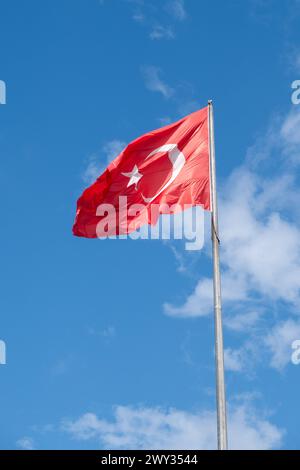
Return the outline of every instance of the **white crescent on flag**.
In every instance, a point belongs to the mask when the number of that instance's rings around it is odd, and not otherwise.
[[[166,144],[159,147],[154,150],[147,156],[145,160],[146,160],[155,154],[161,152],[168,152],[168,156],[171,162],[173,168],[171,177],[167,183],[163,186],[155,196],[148,198],[142,194],[144,201],[148,203],[152,202],[157,196],[169,186],[170,186],[177,176],[178,176],[184,165],[186,160],[182,152],[178,149],[177,144]]]

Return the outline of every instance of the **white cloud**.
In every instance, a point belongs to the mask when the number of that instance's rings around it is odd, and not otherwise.
[[[265,134],[259,137],[253,146],[249,147],[246,158],[246,164],[251,167],[257,170],[262,163],[266,163],[271,169],[275,162],[277,166],[282,165],[283,176],[285,176],[289,169],[293,170],[293,166],[300,163],[300,153],[299,149],[300,139],[300,107],[296,105],[292,105],[288,113],[284,116],[278,114],[273,117],[269,126]],[[274,159],[274,154],[277,157]]]
[[[133,12],[132,19],[135,21],[139,23],[143,23],[145,20],[145,15],[143,13],[139,12],[135,12],[134,14]]]
[[[220,222],[221,258],[223,271],[222,280],[222,294],[224,306],[228,310],[227,306],[243,305],[243,309],[247,317],[246,321],[254,321],[255,316],[249,317],[249,310],[253,310],[258,297],[269,302],[284,301],[295,307],[300,305],[300,232],[299,227],[290,216],[299,211],[297,204],[299,192],[295,187],[295,178],[289,173],[289,169],[281,169],[279,176],[269,177],[262,177],[253,164],[248,163],[249,157],[248,153],[246,163],[232,174],[220,192]],[[212,310],[212,293],[211,280],[202,277],[198,282],[194,292],[188,296],[185,302],[179,306],[168,303],[164,305],[165,312],[170,315],[181,316],[201,316],[209,314]],[[277,148],[290,149],[289,156],[299,140],[294,136],[299,120],[290,114],[282,122],[281,140],[277,138]],[[262,156],[273,164],[273,132],[268,132],[271,142],[267,146],[265,140],[262,144],[263,149],[258,160],[259,172]],[[255,145],[250,151],[259,153],[259,149]],[[238,314],[239,323],[243,322],[242,314]],[[228,316],[226,322],[231,323]]]
[[[31,437],[27,437],[25,436],[21,438],[16,442],[17,447],[23,450],[34,450],[35,448],[34,441]]]
[[[105,153],[108,164],[109,163],[115,158],[116,158],[121,151],[125,148],[127,144],[124,142],[117,139],[113,139],[105,144],[103,147],[103,152]]]
[[[237,372],[242,370],[244,366],[243,355],[243,351],[238,349],[235,350],[230,348],[226,348],[225,350],[224,348],[224,357],[225,369],[228,370]]]
[[[94,154],[89,157],[87,166],[82,175],[83,183],[89,184],[93,183],[103,172],[107,166],[113,159],[117,157],[120,152],[126,147],[126,143],[116,139],[108,142],[102,147],[101,155]],[[101,156],[104,155],[104,158]]]
[[[103,329],[101,332],[102,336],[106,338],[111,338],[115,336],[116,335],[116,331],[114,326],[108,326],[108,327]]]
[[[187,15],[185,8],[184,0],[170,0],[167,4],[166,8],[169,14],[173,16],[176,20],[182,21],[186,19]]]
[[[198,283],[193,293],[188,296],[184,304],[180,306],[176,306],[169,303],[164,303],[164,311],[167,315],[179,317],[192,317],[203,316],[207,315],[211,312],[213,297],[213,291],[212,280],[207,278],[202,278]]]
[[[175,35],[173,31],[170,27],[166,27],[161,25],[154,25],[152,29],[149,35],[149,36],[152,40],[169,39],[174,39],[175,37]]]
[[[161,71],[158,67],[152,66],[143,66],[142,69],[142,73],[144,80],[146,88],[152,91],[161,93],[165,98],[170,98],[174,92],[172,88],[160,78]]]
[[[255,376],[255,370],[258,364],[260,364],[264,358],[265,348],[264,350],[265,345],[263,342],[263,336],[259,333],[251,331],[247,333],[247,339],[242,343],[240,347],[234,348],[229,347],[224,349],[224,356],[225,368],[227,371],[236,372],[242,373],[251,379]]]
[[[300,163],[300,113],[297,106],[294,105],[292,109],[287,116],[284,121],[280,130],[280,135],[282,140],[283,152],[286,157],[293,163]]]
[[[300,231],[296,225],[286,220],[283,215],[276,211],[276,203],[270,205],[264,189],[264,185],[255,174],[243,168],[233,174],[228,183],[225,190],[226,197],[222,199],[221,204],[220,218],[222,245],[222,259],[224,264],[234,278],[245,279],[248,292],[253,291],[272,300],[284,300],[295,304],[299,301],[300,279]],[[280,199],[285,197],[284,193],[280,193]],[[261,214],[255,207],[261,208]],[[262,200],[267,206],[262,207]]]
[[[293,351],[292,346],[293,341],[300,338],[300,322],[297,322],[289,318],[288,320],[281,322],[275,326],[265,338],[265,345],[269,348],[271,355],[270,365],[274,368],[278,370],[283,370],[284,367],[291,362],[291,356]]]
[[[104,169],[103,162],[100,162],[98,156],[94,154],[89,157],[89,159],[88,164],[82,175],[82,180],[83,178],[84,183],[89,184],[93,183],[96,179],[100,176]]]
[[[88,329],[87,330],[90,335],[94,336],[98,336],[103,338],[108,341],[112,340],[116,335],[116,331],[115,327],[110,325],[101,330],[99,330],[93,327],[88,327]]]
[[[224,323],[226,327],[234,331],[238,332],[247,331],[249,332],[259,321],[261,317],[263,312],[259,310],[251,310],[249,311],[245,310],[242,314],[238,313],[233,315],[226,315],[226,311],[224,317]]]
[[[175,0],[163,1],[159,4],[149,0],[147,2],[134,0],[126,0],[131,4],[132,12],[132,19],[137,23],[144,26],[149,32],[149,38],[153,40],[162,40],[164,39],[169,40],[175,38],[175,32],[174,32],[176,25],[186,19],[187,15],[183,0]]]
[[[203,278],[199,280],[193,293],[189,295],[183,305],[175,306],[169,303],[164,303],[164,309],[165,313],[172,316],[185,317],[191,317],[204,316],[210,314],[212,310],[213,300],[213,286],[212,279],[208,278]],[[222,282],[222,298],[224,303],[245,300],[247,300],[247,288],[244,279],[241,277],[235,277],[228,272],[223,275]]]
[[[112,449],[216,449],[216,420],[215,413],[211,411],[189,412],[173,409],[117,406],[114,411],[114,420],[110,421],[99,418],[94,413],[87,413],[74,421],[63,421],[62,430],[70,434],[74,438],[81,440],[98,440],[99,446]],[[229,434],[230,438],[229,447],[233,449],[265,449],[280,448],[284,432],[266,418],[245,403],[234,408],[229,414]]]
[[[66,374],[71,369],[74,362],[73,358],[70,354],[66,356],[58,359],[55,362],[52,366],[50,370],[51,374],[55,376],[62,376]]]

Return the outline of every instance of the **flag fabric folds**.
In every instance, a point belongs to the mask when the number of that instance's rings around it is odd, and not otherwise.
[[[174,123],[145,134],[133,141],[110,163],[105,171],[91,186],[86,189],[78,200],[76,217],[72,232],[77,236],[91,238],[131,233],[145,224],[155,224],[160,214],[167,213],[173,207],[172,212],[177,212],[199,204],[206,210],[211,210],[210,171],[208,123],[208,106],[189,115]]]

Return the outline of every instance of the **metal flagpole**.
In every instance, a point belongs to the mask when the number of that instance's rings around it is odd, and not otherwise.
[[[208,102],[209,122],[209,138],[210,160],[211,204],[211,231],[212,243],[213,265],[213,280],[214,302],[215,336],[215,350],[216,372],[216,390],[217,412],[217,424],[218,450],[227,450],[227,428],[226,405],[225,388],[224,365],[223,340],[221,294],[221,280],[220,273],[219,250],[218,221],[217,195],[216,186],[216,173],[215,154],[214,135],[213,104],[211,100]]]

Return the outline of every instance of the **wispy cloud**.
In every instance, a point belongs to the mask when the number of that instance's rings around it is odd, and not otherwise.
[[[160,25],[154,25],[152,29],[149,34],[149,37],[154,40],[167,39],[174,39],[175,35],[171,27],[167,27]]]
[[[164,309],[165,313],[172,316],[185,317],[190,317],[205,316],[211,313],[213,300],[213,286],[212,279],[208,278],[203,278],[198,281],[195,289],[187,298],[184,304],[178,306],[167,303],[164,304]],[[247,299],[247,291],[245,281],[237,276],[234,276],[227,272],[223,277],[222,282],[222,297],[224,302],[233,302]]]
[[[241,313],[237,313],[233,315],[227,316],[224,317],[224,322],[227,328],[234,331],[238,332],[251,331],[251,329],[257,325],[260,319],[264,312],[258,308],[255,310],[249,310],[251,311],[246,310]]]
[[[135,21],[139,23],[143,23],[145,20],[145,15],[143,13],[139,12],[135,12],[134,14],[133,12],[132,19]]]
[[[177,120],[203,107],[203,103],[199,100],[195,99],[196,92],[193,85],[189,82],[181,80],[177,82],[172,86],[163,79],[163,70],[159,67],[152,65],[145,65],[141,70],[146,88],[152,91],[160,92],[163,97],[168,99],[173,109],[173,113],[170,115],[157,118],[161,125],[168,124]]]
[[[225,350],[224,348],[224,355],[225,369],[228,370],[237,372],[242,370],[244,366],[244,364],[243,351],[238,349],[235,350],[230,348],[226,348]]]
[[[212,284],[212,280],[208,278],[204,278],[199,281],[193,293],[188,296],[184,304],[178,306],[170,303],[164,303],[164,310],[167,315],[181,317],[192,317],[203,316],[208,315],[211,311],[213,286]]]
[[[292,319],[288,319],[275,325],[265,338],[265,345],[269,348],[270,352],[270,365],[274,368],[280,371],[284,369],[287,364],[291,363],[292,347],[292,341],[300,339],[300,322]]]
[[[108,142],[104,145],[99,153],[92,154],[88,159],[86,167],[82,174],[82,178],[85,184],[89,184],[93,183],[103,172],[109,163],[126,147],[126,143],[119,140],[115,139]]]
[[[88,333],[93,336],[97,336],[103,338],[106,342],[110,342],[116,335],[116,329],[114,326],[110,325],[102,329],[95,328],[93,327],[88,327]]]
[[[85,169],[82,174],[82,178],[84,182],[84,183],[89,184],[93,183],[101,174],[103,169],[104,169],[103,164],[103,162],[99,162],[99,158],[98,155],[94,154],[88,158],[88,163]]]
[[[144,80],[146,88],[151,91],[161,93],[165,98],[169,98],[173,95],[174,91],[161,77],[162,72],[160,68],[155,66],[150,65],[148,66],[143,66],[141,70]]]
[[[257,335],[254,331],[250,330],[250,333],[245,331],[246,339],[237,347],[226,347],[224,350],[224,354],[225,370],[235,373],[241,373],[249,379],[253,379],[255,377],[258,364],[260,364],[265,353],[263,341],[263,336]]]
[[[131,5],[132,11],[132,19],[149,31],[149,38],[153,40],[158,40],[167,39],[165,40],[175,39],[175,31],[177,23],[181,22],[187,18],[187,14],[184,2],[183,0],[176,0],[162,1],[158,3],[150,0],[146,2],[138,0],[127,0],[128,4]]]
[[[64,357],[57,359],[50,369],[50,373],[54,376],[62,376],[69,372],[72,367],[74,364],[74,359],[71,355],[67,355]]]
[[[25,437],[20,438],[16,443],[17,448],[24,450],[34,450],[35,448],[35,446],[33,438],[27,436],[23,436]]]
[[[102,447],[114,449],[216,449],[216,418],[215,413],[209,410],[198,412],[190,412],[173,409],[139,407],[117,406],[114,410],[114,419],[110,421],[99,418],[93,413],[86,413],[75,421],[65,420],[62,424],[62,430],[79,440],[94,440]],[[265,449],[280,448],[284,432],[270,422],[262,413],[255,410],[246,402],[231,409],[229,415],[229,434],[230,438],[229,447],[233,449]]]
[[[295,105],[289,113],[284,121],[280,130],[280,136],[282,140],[282,144],[283,154],[292,164],[300,164],[300,150],[299,152],[300,144],[300,113],[297,107]]]
[[[171,0],[167,2],[166,7],[167,12],[177,20],[182,21],[186,19],[187,17],[187,13],[185,8],[185,4],[184,0]]]

